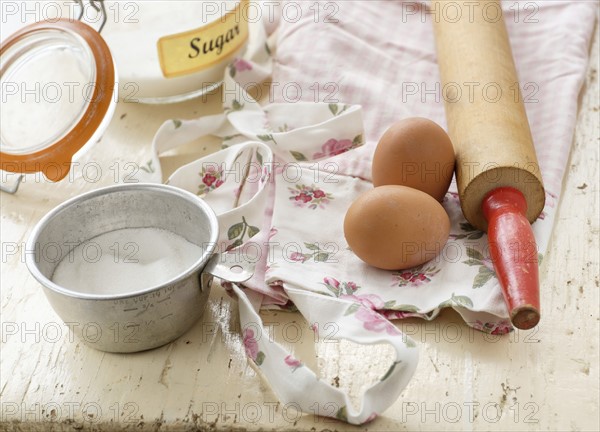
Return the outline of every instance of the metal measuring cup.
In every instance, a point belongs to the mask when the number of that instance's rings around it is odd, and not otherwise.
[[[253,265],[240,259],[236,254],[217,254],[218,220],[210,206],[193,194],[175,187],[158,184],[124,184],[100,189],[72,198],[52,210],[39,221],[27,241],[25,261],[30,272],[42,284],[45,293],[53,308],[69,328],[88,346],[102,351],[126,353],[151,349],[173,341],[191,327],[202,315],[207,302],[213,277],[237,283],[250,279],[253,273]],[[64,288],[54,283],[51,278],[57,266],[76,246],[99,235],[119,229],[146,227],[161,228],[172,232],[201,247],[202,253],[190,268],[166,282],[146,289],[137,289],[133,280],[130,292],[115,294],[93,294]]]

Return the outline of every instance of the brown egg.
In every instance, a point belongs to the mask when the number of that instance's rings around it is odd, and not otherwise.
[[[372,164],[372,179],[375,187],[385,185],[402,185],[418,189],[441,201],[447,192],[453,176],[455,159],[454,150],[450,139],[446,132],[438,125],[432,121],[424,118],[408,118],[394,123],[382,136],[375,151]]]
[[[365,262],[375,267],[390,270],[398,270],[417,266],[434,258],[440,253],[448,239],[450,227],[449,218],[441,204],[429,195],[416,189],[403,186],[389,185],[375,188],[361,195],[350,207],[345,217],[344,224],[345,237],[352,251]]]

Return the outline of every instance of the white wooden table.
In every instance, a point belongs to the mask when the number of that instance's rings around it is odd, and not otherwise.
[[[167,107],[121,104],[101,142],[79,163],[96,162],[102,171],[96,183],[97,173],[76,170],[76,179],[55,184],[29,178],[15,196],[1,194],[1,313],[2,331],[0,373],[1,416],[0,430],[111,430],[119,427],[137,431],[174,430],[359,430],[384,431],[415,430],[581,430],[600,431],[599,400],[599,173],[598,31],[581,106],[577,130],[552,241],[541,270],[543,319],[537,330],[497,338],[470,330],[455,313],[447,311],[432,324],[410,319],[397,324],[421,345],[421,360],[414,377],[399,400],[376,421],[360,429],[323,417],[299,414],[292,406],[281,406],[265,382],[246,360],[238,331],[237,304],[218,286],[214,286],[207,312],[200,323],[175,342],[152,351],[130,355],[107,354],[89,348],[75,340],[47,302],[38,283],[28,274],[20,252],[33,226],[47,211],[71,196],[112,183],[117,169],[128,170],[127,161],[143,161],[156,128],[167,118],[190,118],[219,111],[218,95],[204,104],[194,101]],[[318,371],[324,379],[348,389],[357,401],[362,389],[385,371],[389,350],[382,346],[358,349],[347,343],[315,343],[313,334],[298,314],[266,311],[261,316],[274,330],[275,338],[295,351],[295,355]],[[171,169],[198,156],[198,150],[185,151],[162,160]],[[300,341],[294,344],[281,330],[302,325]],[[217,149],[217,142],[200,142],[203,153]]]

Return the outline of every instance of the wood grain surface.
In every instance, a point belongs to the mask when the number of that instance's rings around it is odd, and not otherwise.
[[[167,118],[191,118],[219,111],[218,95],[206,102],[192,101],[166,108],[122,103],[102,140],[84,156],[74,178],[53,185],[30,177],[15,196],[0,194],[2,249],[1,294],[2,337],[0,366],[1,430],[18,431],[130,430],[135,431],[205,430],[263,431],[280,430],[458,431],[473,430],[522,431],[554,430],[599,431],[599,376],[599,166],[598,35],[596,31],[588,76],[582,97],[578,124],[551,244],[541,269],[543,319],[538,328],[529,332],[516,332],[504,337],[486,335],[469,329],[455,313],[447,311],[432,323],[409,319],[396,325],[414,337],[421,347],[421,358],[416,374],[398,401],[377,420],[360,428],[322,417],[299,414],[293,405],[280,405],[264,380],[247,362],[241,344],[236,302],[215,286],[204,319],[174,343],[152,351],[130,355],[107,354],[93,350],[73,339],[47,302],[38,283],[29,275],[22,258],[23,245],[34,224],[50,209],[71,196],[112,183],[116,171],[127,172],[136,166],[127,163],[147,160],[151,139],[158,126]],[[314,335],[297,313],[265,312],[261,314],[277,340],[294,350],[296,356],[318,370],[324,380],[348,389],[357,404],[362,390],[385,370],[390,353],[385,345],[359,349],[350,343],[314,342]],[[199,155],[190,147],[182,153],[163,158],[168,170]],[[205,153],[216,149],[217,142],[195,143]],[[331,412],[331,406],[315,407],[315,412]]]
[[[482,92],[468,99],[458,97],[457,91],[444,97],[448,131],[456,152],[456,178],[461,207],[466,219],[474,226],[487,232],[488,224],[482,210],[482,204],[488,193],[499,187],[506,186],[515,188],[522,192],[527,202],[527,218],[532,224],[544,208],[545,192],[522,95],[518,92],[516,97],[505,97],[495,101]],[[514,94],[515,83],[519,83],[504,19],[491,22],[482,15],[471,20],[467,11],[470,2],[456,2],[462,12],[459,22],[442,19],[433,23],[442,88],[446,88],[449,84],[475,82],[482,76],[495,85],[499,93],[506,95]],[[500,7],[500,0],[486,0],[481,7],[492,6]],[[432,6],[441,10],[444,2],[434,1]]]

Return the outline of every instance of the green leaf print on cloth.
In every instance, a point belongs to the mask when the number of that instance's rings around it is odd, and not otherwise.
[[[479,267],[479,270],[473,281],[472,288],[475,289],[483,287],[489,280],[496,276],[491,258],[484,257],[482,253],[472,247],[468,247],[466,248],[468,259],[462,262],[470,266],[475,266]]]
[[[225,249],[228,251],[242,245],[247,234],[247,240],[253,237],[260,232],[260,229],[257,227],[249,225],[244,217],[242,217],[242,221],[233,225],[228,228],[227,235],[229,240],[235,240]]]

